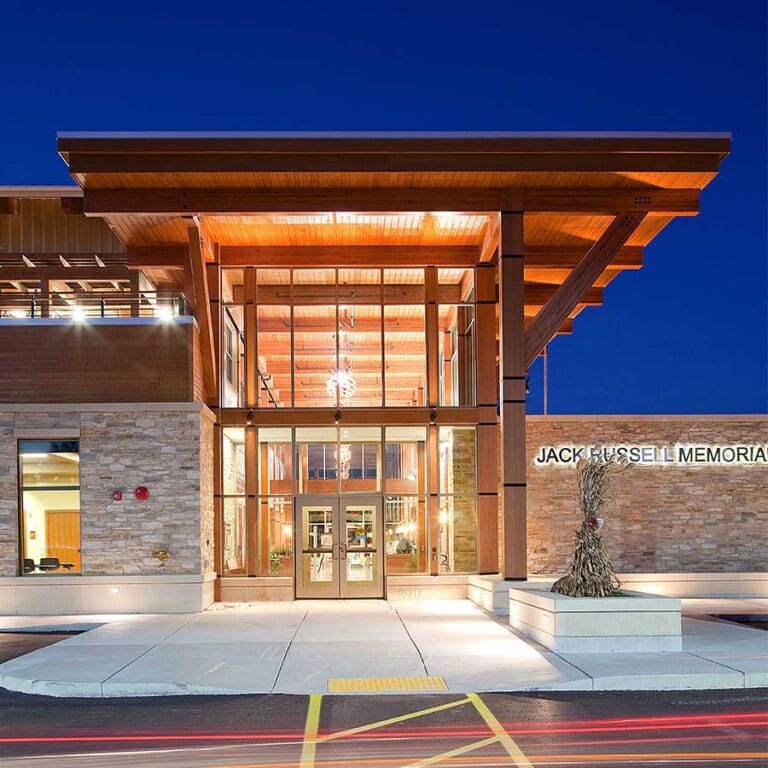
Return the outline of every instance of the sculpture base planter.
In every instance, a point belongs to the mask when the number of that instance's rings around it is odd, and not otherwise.
[[[681,599],[665,597],[623,590],[622,596],[599,598],[579,598],[555,594],[549,591],[550,584],[539,584],[509,588],[509,622],[512,627],[553,651],[570,653],[639,652],[682,651],[681,618]]]

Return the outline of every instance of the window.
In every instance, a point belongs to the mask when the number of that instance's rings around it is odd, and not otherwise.
[[[224,428],[222,436],[222,488],[224,495],[222,502],[223,523],[222,527],[223,543],[223,575],[246,575],[246,545],[247,539],[246,522],[245,475],[245,428]]]
[[[20,440],[18,445],[21,522],[21,550],[22,554],[21,573],[27,575],[80,573],[82,569],[80,550],[80,493],[79,440]]]

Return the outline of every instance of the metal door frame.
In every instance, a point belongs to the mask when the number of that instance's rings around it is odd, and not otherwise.
[[[385,564],[384,549],[383,498],[381,494],[348,494],[332,495],[302,494],[294,497],[294,599],[384,599],[386,582],[384,571]],[[374,506],[376,510],[375,526],[376,546],[372,551],[375,558],[376,577],[370,594],[358,595],[350,595],[347,586],[350,582],[346,580],[347,543],[345,539],[346,525],[346,507],[355,503]],[[332,545],[330,550],[309,550],[330,553],[333,569],[331,595],[302,595],[303,564],[304,546],[303,507],[313,505],[331,507],[332,521]]]
[[[338,599],[340,592],[340,568],[339,553],[340,541],[339,522],[340,518],[339,505],[339,497],[332,495],[325,496],[313,494],[295,496],[294,507],[294,595],[296,599]],[[333,577],[330,583],[331,587],[331,594],[325,595],[301,595],[303,575],[303,555],[314,551],[318,551],[330,554],[333,572]],[[329,552],[325,549],[316,549],[305,552],[304,544],[303,506],[314,506],[331,507],[332,525],[332,544]]]
[[[341,599],[383,599],[385,595],[384,563],[383,498],[381,494],[344,494],[339,497],[338,503],[340,554],[339,581],[340,594]],[[371,594],[350,594],[350,585],[356,583],[346,580],[346,567],[348,551],[347,542],[342,540],[342,532],[346,532],[346,507],[356,504],[373,506],[375,510],[374,540],[375,548],[354,551],[372,553],[375,560],[374,564],[376,577],[370,588]]]

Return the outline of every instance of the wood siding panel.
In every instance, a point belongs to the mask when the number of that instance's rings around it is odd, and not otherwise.
[[[103,220],[79,215],[66,214],[62,208],[59,198],[21,198],[16,201],[17,214],[9,216],[0,216],[0,253],[23,253],[31,257],[34,253],[122,253],[124,248]]]
[[[150,323],[117,325],[69,324],[48,326],[26,325],[11,325],[0,327],[0,403],[186,402],[190,400],[189,363],[192,325]]]

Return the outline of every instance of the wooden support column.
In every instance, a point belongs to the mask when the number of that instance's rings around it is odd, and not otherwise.
[[[136,271],[130,274],[130,295],[131,299],[130,304],[130,311],[131,317],[140,317],[140,307],[139,272]]]
[[[427,359],[427,405],[432,408],[436,408],[440,402],[439,383],[439,328],[438,305],[438,275],[436,266],[427,266],[425,270],[425,324]],[[428,428],[428,478],[429,498],[428,502],[429,554],[429,575],[437,575],[439,571],[439,488],[438,427],[432,423]]]
[[[498,478],[498,420],[496,415],[498,391],[496,363],[497,353],[496,330],[496,279],[497,265],[495,261],[480,263],[475,270],[476,316],[476,360],[477,404],[482,417],[477,426],[477,450],[478,540],[477,545],[478,573],[483,574],[497,573],[499,569],[498,519],[499,515]]]
[[[248,424],[245,428],[245,480],[246,502],[246,572],[249,577],[258,575],[259,562],[260,534],[258,523],[258,501],[257,492],[258,484],[257,467],[258,436],[256,427]]]
[[[206,272],[208,281],[211,325],[213,340],[214,358],[214,362],[217,372],[217,380],[221,381],[222,363],[221,347],[222,321],[222,305],[220,300],[221,290],[221,271],[219,262],[209,263],[206,263]],[[219,249],[215,249],[216,254]],[[217,399],[217,405],[220,403]]]
[[[500,382],[500,416],[502,445],[502,470],[504,541],[503,554],[503,577],[509,580],[527,580],[526,457],[526,373],[524,317],[524,252],[522,194],[504,194],[502,198],[499,256]]]
[[[190,268],[195,295],[196,315],[199,327],[203,374],[207,402],[212,405],[217,403],[217,380],[215,358],[215,348],[209,297],[208,276],[206,266],[205,252],[209,246],[203,244],[200,232],[197,226],[193,225],[188,229],[189,243]]]
[[[437,267],[430,266],[425,268],[425,324],[427,355],[427,393],[428,399],[427,404],[431,407],[437,407],[440,401],[439,384],[439,328],[438,305],[438,278]]]
[[[428,458],[428,485],[429,491],[427,512],[429,533],[429,574],[435,576],[439,571],[439,501],[438,452],[439,448],[438,437],[438,427],[432,423],[428,428],[427,452]]]
[[[40,279],[40,316],[44,318],[50,317],[50,283],[49,278],[45,277]]]
[[[266,576],[270,575],[269,543],[269,504],[266,498],[260,496],[259,519],[259,527],[258,546],[260,575]],[[269,448],[267,442],[261,442],[259,449],[259,470],[262,490],[266,493],[269,486],[268,478],[269,468]]]
[[[244,271],[245,327],[245,373],[246,405],[250,408],[255,408],[258,402],[257,349],[257,333],[256,328],[257,316],[256,293],[257,288],[256,275],[256,269],[252,267],[246,267]]]

